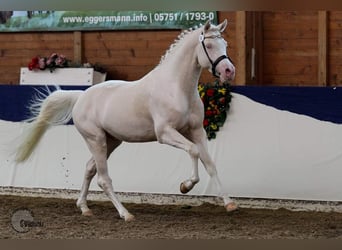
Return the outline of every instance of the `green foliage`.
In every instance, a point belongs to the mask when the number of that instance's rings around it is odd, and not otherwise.
[[[204,105],[204,115],[203,126],[207,134],[207,138],[210,140],[216,138],[216,134],[223,125],[226,119],[228,110],[229,110],[230,106],[231,99],[232,97],[230,89],[230,83],[226,82],[220,85],[218,79],[213,83],[208,83],[204,84],[200,83],[198,86],[198,90],[202,101]]]

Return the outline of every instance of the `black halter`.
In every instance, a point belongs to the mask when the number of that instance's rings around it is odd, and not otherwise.
[[[213,61],[210,57],[207,51],[206,47],[204,43],[204,40],[207,38],[219,38],[220,36],[209,37],[205,37],[203,33],[204,32],[202,32],[199,38],[199,40],[201,43],[204,50],[206,54],[208,59],[212,66],[212,74],[213,76],[218,78],[220,76],[216,74],[216,68],[220,61],[227,59],[231,62],[233,62],[232,61],[229,56],[225,55],[222,55],[219,57],[213,62]]]

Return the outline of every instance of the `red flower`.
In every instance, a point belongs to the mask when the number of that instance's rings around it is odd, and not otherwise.
[[[207,96],[211,96],[210,97],[214,96],[215,90],[213,89],[208,89],[207,92]]]
[[[32,63],[37,64],[38,64],[39,60],[39,57],[35,57],[33,58],[32,59]]]
[[[34,57],[28,65],[29,70],[33,70],[34,69],[39,68],[39,57]]]
[[[29,70],[33,70],[34,66],[34,65],[31,61],[28,65]]]
[[[204,113],[203,126],[207,134],[207,137],[209,140],[215,138],[216,133],[225,121],[226,113],[229,108],[229,104],[231,100],[231,95],[229,89],[229,84],[227,83],[221,88],[216,81],[215,84],[200,84],[198,88],[199,93],[204,107]]]
[[[51,72],[57,68],[69,67],[68,62],[69,62],[64,55],[59,55],[56,53],[52,53],[48,58],[44,57],[40,57],[38,56],[34,57],[28,65],[29,70],[38,69],[44,70],[44,69],[48,68]]]
[[[212,116],[213,115],[213,111],[212,110],[208,110],[205,112],[205,116]]]

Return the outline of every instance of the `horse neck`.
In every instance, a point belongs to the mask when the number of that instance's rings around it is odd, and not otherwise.
[[[196,30],[191,33],[185,36],[176,46],[159,66],[159,71],[162,72],[163,70],[163,79],[166,79],[165,83],[168,84],[172,83],[177,89],[181,88],[184,92],[188,93],[193,94],[193,91],[197,90],[197,86],[201,72],[201,68],[197,62],[196,49],[198,42],[199,30]]]

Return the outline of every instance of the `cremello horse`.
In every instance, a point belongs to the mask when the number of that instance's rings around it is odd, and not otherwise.
[[[198,93],[197,86],[202,68],[208,68],[215,76],[219,77],[221,82],[234,79],[235,73],[235,68],[226,53],[227,42],[220,36],[227,24],[226,20],[218,25],[212,25],[209,21],[203,26],[194,30],[183,32],[162,58],[160,64],[140,80],[131,82],[119,81],[107,81],[91,87],[84,91],[70,91],[57,90],[38,103],[39,111],[33,119],[30,128],[16,152],[16,162],[23,162],[30,156],[42,136],[49,126],[65,124],[72,118],[76,127],[83,137],[92,155],[87,164],[84,180],[77,204],[83,215],[92,215],[91,211],[88,207],[86,199],[90,183],[95,174],[99,174],[97,181],[118,211],[119,215],[127,221],[134,219],[133,215],[129,213],[117,198],[112,187],[112,181],[108,174],[107,159],[110,155],[123,141],[130,142],[142,142],[157,141],[161,143],[170,145],[188,152],[192,160],[192,176],[181,183],[180,190],[183,194],[189,192],[199,180],[198,169],[198,158],[202,161],[207,172],[216,184],[219,194],[223,199],[227,211],[237,210],[237,205],[226,195],[222,193],[221,184],[217,174],[216,167],[207,150],[207,137],[202,125],[204,113],[203,105]]]

